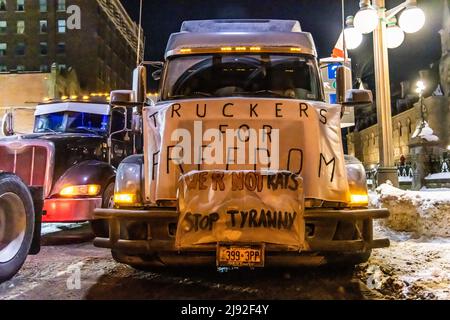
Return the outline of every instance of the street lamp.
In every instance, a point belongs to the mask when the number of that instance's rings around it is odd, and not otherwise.
[[[391,10],[386,10],[385,5],[385,0],[374,0],[372,5],[372,1],[368,0],[360,0],[360,10],[356,15],[354,23],[356,29],[358,29],[363,33],[369,33],[373,31],[376,92],[377,110],[377,115],[380,133],[379,137],[380,165],[378,172],[378,183],[383,183],[389,180],[398,186],[398,180],[397,171],[394,165],[393,141],[392,132],[391,95],[390,86],[388,52],[388,48],[395,48],[401,45],[404,39],[404,32],[409,33],[416,32],[424,26],[425,20],[425,16],[422,10],[417,7],[417,0],[407,0]],[[396,24],[394,17],[402,11],[399,20],[399,27]],[[377,16],[373,15],[373,10],[376,10]]]
[[[388,24],[387,31],[387,45],[389,49],[393,49],[398,47],[404,42],[405,36],[405,35],[402,29],[398,26],[397,25],[397,20],[394,16]]]
[[[357,29],[354,26],[354,20],[353,16],[349,16],[348,18],[347,16],[346,22],[347,28],[345,28],[344,33],[346,45],[347,49],[352,50],[357,48],[362,43],[363,37],[362,33]]]

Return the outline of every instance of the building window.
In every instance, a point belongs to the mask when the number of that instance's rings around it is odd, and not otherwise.
[[[6,11],[7,9],[6,4],[6,0],[0,0],[0,11]]]
[[[24,5],[25,0],[17,0],[17,6],[16,11],[25,11],[25,3]]]
[[[65,54],[66,50],[66,46],[65,42],[59,42],[57,45],[57,54]]]
[[[41,0],[39,1],[40,7],[40,12],[47,12],[47,0]]]
[[[25,66],[23,65],[17,65],[16,70],[16,71],[21,72],[25,71]]]
[[[6,65],[0,65],[0,72],[7,72],[7,70],[8,70]]]
[[[7,52],[7,44],[5,43],[0,43],[0,56],[5,56]]]
[[[24,34],[25,30],[25,21],[20,20],[18,21],[17,22],[17,34]]]
[[[57,6],[57,10],[60,11],[65,11],[66,9],[66,1],[64,0],[58,0]]]
[[[40,33],[47,33],[48,31],[48,24],[47,20],[40,20]]]
[[[58,33],[65,33],[66,31],[66,20],[58,20]]]
[[[40,54],[43,55],[47,55],[48,53],[48,43],[46,42],[40,42]]]
[[[7,29],[7,22],[5,21],[0,21],[0,33],[6,33]]]
[[[40,72],[49,72],[49,66],[47,65],[41,65],[40,68]]]
[[[19,42],[16,47],[16,55],[22,56],[26,54],[25,53],[26,48],[25,43],[21,42]]]
[[[62,72],[66,70],[67,68],[68,67],[64,64],[59,64],[58,67],[60,72]]]

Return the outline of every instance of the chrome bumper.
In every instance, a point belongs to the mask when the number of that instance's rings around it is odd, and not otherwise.
[[[94,215],[95,219],[104,219],[109,221],[109,238],[97,238],[93,241],[95,246],[137,255],[166,252],[177,253],[195,253],[216,252],[216,244],[197,246],[192,248],[180,249],[175,247],[175,235],[174,230],[178,222],[178,213],[175,208],[153,208],[155,209],[141,210],[96,209]],[[389,217],[388,209],[339,210],[315,209],[305,211],[304,216],[306,225],[313,225],[320,229],[321,236],[306,237],[308,250],[302,252],[336,252],[355,253],[376,248],[389,247],[389,239],[373,239],[373,219],[381,219]],[[362,227],[359,240],[335,240],[324,234],[332,234],[326,228],[332,229],[339,221],[354,222],[362,222]],[[123,229],[124,225],[134,223],[144,229],[145,238],[135,239],[124,237]],[[266,244],[266,252],[297,252],[287,246]]]

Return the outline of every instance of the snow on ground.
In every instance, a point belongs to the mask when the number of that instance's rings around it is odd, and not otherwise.
[[[383,206],[389,209],[391,213],[390,218],[384,221],[385,225],[397,231],[401,231],[412,232],[418,235],[432,237],[450,237],[450,192],[446,190],[432,191],[430,189],[422,191],[405,191],[394,187],[388,184],[384,184],[376,189],[376,193],[371,192],[370,197],[371,205],[375,207]]]
[[[385,237],[389,238],[391,242],[390,248],[374,249],[372,255],[367,263],[358,266],[357,275],[366,283],[368,287],[382,294],[387,299],[450,299],[450,238],[448,232],[450,227],[449,223],[450,209],[450,190],[444,189],[435,190],[427,189],[419,192],[403,191],[388,185],[383,185],[374,192],[369,192],[371,207],[387,206],[391,211],[392,217],[386,222],[374,221],[374,236],[378,238]]]
[[[79,228],[84,224],[80,223],[42,223],[41,231],[41,235],[44,235],[71,229]]]

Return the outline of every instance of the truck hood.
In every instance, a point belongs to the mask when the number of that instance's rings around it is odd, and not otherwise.
[[[146,196],[153,201],[176,199],[179,177],[193,171],[226,171],[253,170],[288,171],[300,175],[304,182],[304,198],[349,203],[350,195],[345,167],[340,124],[341,106],[303,100],[256,98],[234,98],[191,99],[161,103],[144,109],[145,131],[147,142],[146,177],[150,183],[146,183]],[[269,161],[260,161],[264,154],[270,154]],[[252,157],[257,163],[250,161],[253,153],[258,155]],[[239,135],[244,131],[244,139]],[[213,149],[217,152],[204,152]],[[207,162],[208,154],[212,161]],[[244,144],[239,145],[237,138]],[[224,143],[215,144],[216,140]]]
[[[30,134],[26,134],[2,138],[0,139],[0,143],[3,141],[26,140],[32,143],[32,141],[43,142],[51,143],[54,147],[54,168],[51,176],[53,177],[51,182],[53,186],[56,182],[69,168],[78,163],[88,160],[105,160],[102,145],[106,142],[106,138],[95,134],[73,133],[32,133]]]

